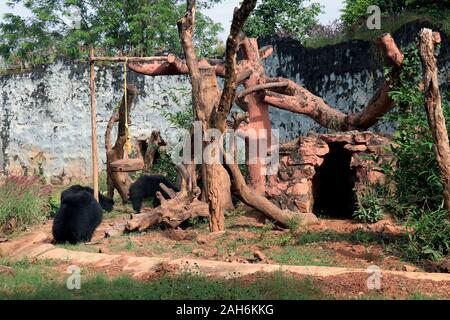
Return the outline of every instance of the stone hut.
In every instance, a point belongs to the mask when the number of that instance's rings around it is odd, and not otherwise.
[[[358,192],[362,192],[367,186],[384,183],[384,177],[374,156],[386,161],[392,158],[390,153],[392,142],[388,137],[370,132],[363,132],[353,131],[349,132],[326,134],[312,134],[284,144],[280,146],[280,163],[277,174],[269,177],[266,192],[269,199],[283,209],[288,209],[299,212],[312,212],[319,215],[334,217],[351,217],[355,209]]]

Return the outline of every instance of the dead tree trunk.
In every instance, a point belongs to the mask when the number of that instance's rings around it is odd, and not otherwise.
[[[151,134],[149,138],[147,138],[146,143],[147,146],[145,152],[140,151],[144,159],[144,170],[143,170],[145,174],[150,174],[153,167],[154,162],[159,152],[159,148],[166,145],[166,143],[162,137],[161,136],[160,131],[154,130]]]
[[[176,193],[162,184],[160,185],[171,198],[166,200],[158,191],[157,196],[162,204],[158,207],[154,208],[136,215],[132,215],[130,219],[122,223],[117,224],[113,226],[106,231],[106,236],[113,236],[121,234],[127,231],[143,231],[156,224],[163,223],[175,229],[186,220],[197,217],[209,217],[208,204],[197,199],[202,191],[197,187],[192,188],[191,177],[187,169],[182,165],[176,165],[182,178],[180,192]]]
[[[450,219],[450,154],[449,139],[442,107],[441,97],[439,89],[437,62],[435,55],[435,43],[440,43],[440,35],[437,33],[433,33],[431,29],[424,28],[419,32],[420,49],[420,53],[422,61],[423,71],[423,78],[425,98],[425,105],[428,121],[434,141],[434,150],[440,171],[444,189],[444,203],[449,214]]]
[[[118,111],[115,111],[108,122],[105,134],[105,144],[107,163],[107,174],[108,196],[113,198],[115,189],[118,191],[124,204],[128,202],[128,190],[133,181],[126,172],[114,172],[111,168],[111,164],[115,161],[123,159],[125,152],[124,148],[127,138],[125,115],[125,97],[123,97]],[[133,86],[129,85],[127,88],[127,108],[128,124],[130,124],[130,116],[131,106],[138,93],[137,89]],[[118,129],[117,138],[113,147],[112,145],[111,138],[113,126],[118,121]]]
[[[242,100],[246,96],[257,92],[261,92],[263,101],[268,104],[275,107],[293,112],[307,115],[322,126],[330,129],[343,131],[358,130],[366,130],[375,124],[383,115],[392,110],[395,105],[389,94],[392,83],[397,79],[404,57],[401,51],[399,50],[390,34],[385,34],[377,40],[386,58],[393,68],[388,78],[362,111],[355,114],[345,114],[329,106],[323,99],[313,94],[306,89],[291,80],[283,78],[272,78],[260,77],[258,84],[241,92],[237,96],[237,100]]]
[[[262,129],[267,134],[267,144],[264,148],[271,145],[271,128],[268,103],[262,97],[255,92],[244,98],[239,105],[242,107],[244,104],[243,110],[248,112],[250,120],[246,129],[252,130],[254,134],[248,137],[247,144],[257,143],[257,149],[264,146],[258,145],[264,142],[260,135]],[[238,66],[239,69],[246,69],[251,71],[250,77],[244,81],[244,87],[248,89],[256,86],[261,78],[265,76],[265,71],[262,60],[272,54],[273,50],[271,47],[266,47],[259,50],[258,44],[256,38],[244,38],[240,45],[242,49],[243,57]],[[259,194],[264,195],[266,186],[266,178],[263,172],[264,168],[263,160],[259,158],[259,149],[254,163],[248,163],[248,178],[250,187]],[[251,158],[246,160],[250,162]]]

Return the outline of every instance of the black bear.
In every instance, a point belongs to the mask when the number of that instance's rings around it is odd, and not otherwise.
[[[55,216],[52,229],[53,236],[56,243],[63,243],[67,242],[74,244],[81,242],[89,242],[95,230],[100,224],[102,220],[102,205],[95,200],[92,189],[87,187],[77,186],[72,186],[64,191],[61,195],[61,202],[60,207]],[[106,210],[112,210],[113,200],[101,195],[100,200]]]
[[[135,212],[139,213],[141,209],[143,200],[147,198],[152,199],[153,205],[155,207],[159,206],[160,202],[156,195],[158,191],[166,198],[170,197],[165,191],[160,188],[160,183],[162,183],[169,188],[177,192],[181,190],[166,178],[166,177],[158,175],[146,175],[141,177],[137,180],[130,186],[129,193],[129,199]]]
[[[100,192],[98,192],[99,200],[99,202],[104,211],[110,212],[113,210],[114,202],[114,200],[105,196]],[[66,195],[85,190],[93,195],[94,193],[93,189],[89,187],[78,185],[74,185],[62,192],[61,196],[61,200]]]

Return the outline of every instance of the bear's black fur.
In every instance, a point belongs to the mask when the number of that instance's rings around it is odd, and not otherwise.
[[[61,199],[67,195],[75,193],[75,192],[86,191],[93,195],[94,193],[93,189],[89,187],[78,185],[74,185],[62,192],[61,197]],[[110,212],[113,210],[114,202],[114,200],[105,196],[101,193],[100,192],[98,193],[99,197],[99,202],[104,211]]]
[[[170,197],[165,191],[160,188],[160,183],[162,183],[169,188],[176,192],[180,192],[179,188],[169,181],[166,177],[158,175],[154,175],[150,176],[146,175],[141,177],[137,180],[130,186],[129,193],[129,199],[135,212],[139,213],[141,209],[143,200],[147,198],[152,199],[153,205],[155,207],[159,206],[160,202],[156,195],[158,191],[166,198]]]
[[[56,243],[63,243],[68,242],[72,244],[75,244],[79,242],[88,242],[90,241],[95,230],[100,224],[102,220],[102,208],[98,202],[95,199],[92,193],[83,189],[76,190],[66,189],[61,196],[61,205],[54,219],[52,231],[54,239]]]
[[[61,194],[61,205],[55,217],[52,230],[55,242],[60,243],[68,242],[71,243],[76,243],[84,241],[90,241],[95,230],[101,222],[102,218],[102,208],[108,212],[112,211],[114,204],[113,200],[103,195],[99,192],[99,204],[94,197],[92,188],[79,185],[75,185],[65,190]]]

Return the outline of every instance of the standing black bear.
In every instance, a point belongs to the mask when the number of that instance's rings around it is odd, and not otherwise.
[[[91,188],[79,186],[73,186],[66,190],[61,195],[61,202],[60,207],[54,219],[52,230],[53,236],[56,243],[63,243],[67,242],[74,244],[81,242],[89,242],[95,230],[100,224],[102,220],[102,207],[106,210],[111,211],[114,203],[113,200],[99,194],[100,198],[100,205],[95,199]]]
[[[130,186],[129,193],[129,199],[135,212],[139,213],[141,209],[143,200],[147,198],[152,199],[153,205],[155,207],[159,206],[160,202],[156,195],[158,191],[166,198],[170,196],[162,189],[160,187],[160,183],[162,183],[169,188],[177,192],[181,190],[172,183],[164,176],[157,175],[147,176],[147,175],[141,177],[137,180]]]

